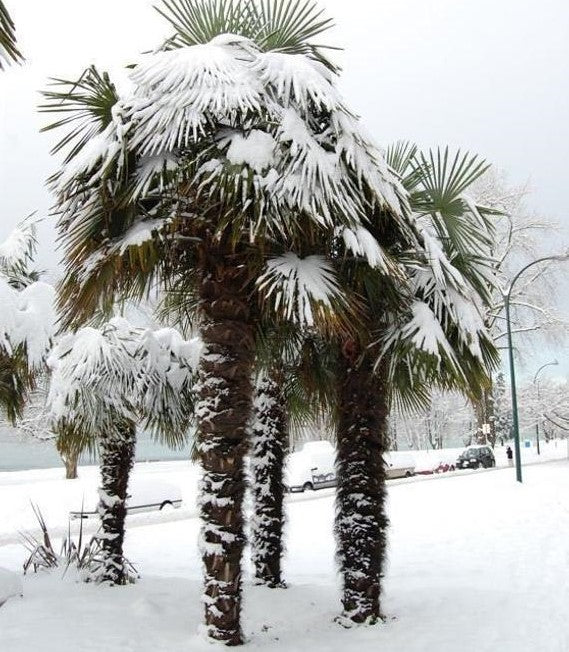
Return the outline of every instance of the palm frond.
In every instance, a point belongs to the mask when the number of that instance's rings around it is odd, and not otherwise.
[[[0,0],[0,70],[4,70],[4,65],[13,62],[18,63],[23,61],[23,57],[18,48],[16,43],[15,30],[15,26],[3,1]]]
[[[238,0],[163,0],[161,6],[155,8],[171,25],[175,31],[175,36],[167,42],[166,47],[190,46],[208,43],[216,37],[225,34],[241,35],[252,39],[256,31],[255,18],[250,9],[250,2],[242,2]]]
[[[353,314],[348,296],[343,292],[333,266],[322,257],[314,254],[301,259],[294,252],[290,252],[267,261],[266,270],[257,280],[257,286],[262,303],[269,303],[272,308],[272,313],[285,321],[299,326],[311,328],[316,326],[325,329],[328,324],[334,331],[337,327],[339,318],[349,319],[348,315]]]
[[[428,156],[421,152],[416,157],[411,166],[420,179],[421,189],[413,195],[414,208],[418,214],[429,214],[441,240],[448,238],[457,252],[471,252],[475,246],[487,248],[491,241],[492,225],[486,218],[486,214],[468,200],[465,191],[489,169],[489,164],[475,155],[457,150],[452,157],[447,146],[444,150],[429,151]]]
[[[313,39],[330,29],[333,25],[333,19],[325,17],[325,11],[319,8],[317,2],[309,0],[261,0],[251,3],[252,12],[255,17],[258,30],[255,40],[264,51],[278,51],[294,54],[302,53],[312,55],[330,68],[335,69],[333,65],[320,53],[320,49],[336,49],[329,46],[313,43]]]
[[[70,146],[70,151],[66,154],[65,163],[69,163],[93,138],[99,134],[111,123],[113,107],[118,103],[119,98],[115,85],[111,82],[108,73],[99,71],[95,66],[89,66],[76,81],[55,78],[51,79],[51,86],[56,90],[45,90],[42,94],[46,101],[39,106],[39,111],[43,113],[63,115],[64,117],[41,128],[43,132],[68,127],[68,131],[52,149],[52,153],[56,153]]]
[[[318,8],[317,2],[307,0],[163,0],[162,5],[155,8],[169,22],[175,31],[175,35],[165,43],[165,49],[205,44],[223,35],[241,36],[249,39],[264,51],[277,51],[292,54],[305,54],[319,61],[334,71],[334,65],[321,53],[321,49],[337,49],[314,43],[313,39],[332,27],[333,20],[324,16],[324,10]]]
[[[6,416],[11,423],[15,424],[17,419],[21,417],[28,395],[35,385],[35,379],[28,366],[25,353],[22,347],[8,350],[0,344],[0,409]]]

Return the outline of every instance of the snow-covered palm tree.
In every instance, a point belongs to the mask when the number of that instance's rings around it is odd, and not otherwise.
[[[99,511],[102,529],[100,554],[97,568],[91,570],[90,578],[96,581],[119,585],[127,583],[131,578],[123,553],[127,492],[130,473],[134,460],[137,426],[157,430],[170,441],[175,438],[182,442],[191,414],[191,387],[193,383],[201,346],[198,340],[186,341],[173,329],[152,330],[135,328],[122,318],[114,318],[100,328],[85,327],[63,337],[52,351],[48,362],[52,370],[48,402],[53,428],[63,439],[67,447],[95,447],[99,454],[101,477]]]
[[[15,27],[13,22],[3,1],[0,0],[0,71],[7,64],[11,62],[20,62],[23,58],[16,44]]]
[[[489,252],[491,230],[486,214],[465,195],[466,189],[486,168],[476,157],[458,154],[451,158],[446,150],[428,158],[402,146],[388,151],[388,159],[393,167],[399,170],[409,191],[416,224],[418,247],[408,239],[408,234],[390,224],[378,213],[373,234],[386,253],[384,265],[370,266],[357,250],[357,243],[348,242],[353,256],[344,258],[341,264],[345,282],[358,292],[363,306],[361,314],[364,327],[357,338],[348,338],[341,341],[338,359],[337,448],[337,469],[338,481],[336,529],[339,559],[343,578],[343,611],[340,621],[345,624],[374,622],[381,617],[381,580],[385,563],[387,520],[385,508],[386,490],[383,454],[387,449],[387,419],[392,401],[398,398],[405,405],[420,403],[434,386],[477,394],[488,380],[489,371],[496,360],[496,353],[484,325],[480,310],[492,281],[492,265]],[[397,265],[400,275],[385,273],[386,264]]]
[[[257,375],[250,432],[250,478],[253,503],[250,544],[256,582],[272,588],[285,586],[281,563],[284,551],[283,530],[285,519],[284,496],[284,471],[286,455],[290,452],[290,442],[296,432],[320,417],[331,406],[334,383],[329,357],[329,350],[318,333],[289,328],[271,329],[268,325],[258,345],[256,363]]]
[[[36,375],[41,369],[55,329],[55,294],[52,286],[38,280],[38,273],[30,268],[37,243],[34,223],[26,221],[15,228],[0,245],[0,304],[2,308],[0,316],[0,406],[12,422],[20,416],[30,390],[34,388]]]
[[[243,457],[251,408],[256,325],[260,311],[277,308],[284,317],[309,326],[327,321],[331,308],[349,304],[335,278],[334,269],[312,253],[341,228],[360,229],[368,214],[379,209],[401,220],[407,210],[405,193],[338,94],[334,72],[310,40],[328,26],[312,3],[281,0],[252,2],[169,0],[162,8],[176,32],[163,48],[144,57],[131,71],[132,91],[120,99],[108,78],[92,69],[76,84],[60,83],[62,89],[48,94],[48,110],[66,112],[57,126],[72,126],[62,145],[71,145],[63,168],[53,180],[61,216],[58,225],[65,239],[67,275],[61,289],[61,308],[67,323],[79,323],[113,301],[116,294],[139,295],[155,279],[197,304],[203,343],[197,411],[200,459],[204,468],[201,509],[204,525],[201,542],[205,569],[205,615],[209,636],[234,644],[240,642],[241,557],[244,544],[242,502],[244,488]],[[288,278],[284,294],[276,286]]]

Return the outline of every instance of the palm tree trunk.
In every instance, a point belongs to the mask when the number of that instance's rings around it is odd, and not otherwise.
[[[66,474],[66,479],[77,479],[78,475],[78,452],[73,451],[68,453],[61,455],[65,468]]]
[[[237,645],[243,642],[240,624],[241,598],[241,562],[244,545],[243,518],[242,506],[245,486],[243,460],[247,445],[247,428],[251,413],[252,395],[251,379],[254,356],[254,330],[250,322],[248,299],[244,289],[246,281],[240,268],[227,266],[216,268],[216,273],[203,280],[200,290],[200,304],[204,319],[201,329],[204,351],[200,364],[199,399],[196,411],[198,422],[198,450],[203,470],[200,502],[202,521],[201,546],[205,578],[204,596],[206,629],[209,637],[224,642],[228,645]]]
[[[337,436],[337,513],[335,526],[338,546],[338,556],[343,579],[342,614],[338,621],[347,626],[358,623],[375,623],[381,616],[380,603],[381,583],[386,551],[386,533],[388,521],[385,511],[386,489],[386,474],[382,455],[385,450],[388,410],[388,390],[384,381],[385,375],[381,369],[375,374],[370,356],[345,357],[340,360],[339,380],[339,418]]]
[[[260,382],[256,392],[253,409],[253,422],[251,430],[251,462],[253,505],[253,516],[251,524],[251,549],[256,581],[271,588],[285,587],[282,577],[281,560],[283,552],[284,498],[283,476],[285,452],[288,441],[288,423],[281,384],[275,379],[265,377]]]
[[[126,423],[118,427],[116,432],[106,433],[99,439],[100,457],[101,487],[99,491],[100,500],[98,509],[103,532],[100,538],[101,545],[98,568],[93,575],[94,580],[122,586],[132,580],[127,567],[123,552],[125,529],[126,505],[128,483],[135,456],[136,430],[134,423]]]

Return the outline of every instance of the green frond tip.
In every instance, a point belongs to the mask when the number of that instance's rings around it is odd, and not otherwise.
[[[275,51],[293,54],[305,54],[318,60],[332,70],[336,67],[320,53],[320,49],[338,49],[334,47],[315,43],[314,39],[332,27],[333,20],[324,16],[324,10],[320,8],[316,0],[162,0],[162,5],[154,8],[174,27],[175,35],[164,45],[167,49],[175,47],[203,44],[222,34],[237,34],[250,39],[263,51]]]
[[[8,64],[12,62],[19,63],[23,61],[23,57],[18,48],[16,43],[15,30],[15,25],[4,3],[0,0],[0,70],[4,70],[4,64]]]
[[[66,157],[65,162],[69,162],[89,141],[93,137],[105,129],[112,119],[112,110],[119,98],[116,88],[110,79],[108,73],[99,71],[95,66],[90,66],[82,74],[78,80],[74,81],[56,78],[52,78],[50,85],[53,89],[41,92],[46,101],[38,107],[41,113],[54,113],[64,116],[40,130],[44,132],[67,126],[71,127],[62,139],[51,149],[53,154],[69,146],[71,149]]]
[[[231,33],[253,38],[255,33],[255,27],[253,17],[249,9],[250,2],[241,2],[237,0],[163,0],[162,6],[154,8],[171,24],[175,31],[175,35],[171,41],[172,45],[179,45],[190,46],[207,43],[220,34]]]

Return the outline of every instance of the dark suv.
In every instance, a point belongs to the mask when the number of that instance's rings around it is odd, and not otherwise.
[[[458,469],[474,468],[474,469],[482,467],[485,468],[495,467],[496,464],[494,454],[491,447],[487,445],[481,445],[477,446],[470,446],[458,457],[456,467]]]

